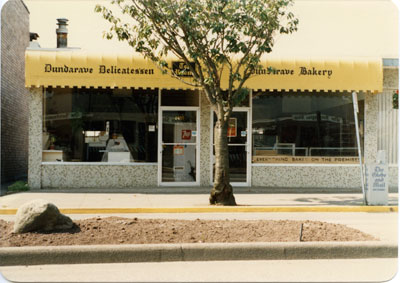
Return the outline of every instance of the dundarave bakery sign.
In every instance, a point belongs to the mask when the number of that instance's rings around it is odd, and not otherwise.
[[[69,73],[73,74],[77,73],[82,74],[109,74],[132,75],[154,75],[154,68],[144,68],[126,67],[110,66],[104,65],[100,65],[96,68],[90,67],[81,67],[83,66],[77,67],[75,66],[73,67],[65,65],[61,66],[54,66],[51,64],[44,64],[44,73]]]
[[[324,77],[330,79],[333,74],[333,70],[331,69],[319,69],[314,67],[310,67],[300,66],[296,69],[279,69],[271,67],[264,68],[260,68],[254,71],[253,73],[257,75],[268,75],[272,76],[276,75],[285,76],[303,76]]]

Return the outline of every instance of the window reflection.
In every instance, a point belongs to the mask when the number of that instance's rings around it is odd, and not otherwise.
[[[55,151],[62,152],[62,161],[83,162],[157,162],[157,136],[158,90],[109,89],[61,88],[55,89],[47,89],[45,93],[44,114],[45,112],[44,123],[43,144],[44,156],[43,160],[46,161],[46,151]]]
[[[346,93],[291,92],[254,92],[252,101],[253,111],[252,129],[253,145],[253,162],[268,163],[292,162],[296,159],[283,159],[278,157],[307,157],[299,160],[306,162],[338,162],[345,161],[351,163],[357,162],[358,153],[356,139],[353,109],[351,95]],[[363,125],[363,117],[364,101],[359,101],[359,113],[360,124]],[[349,158],[321,159],[317,157],[355,157]]]

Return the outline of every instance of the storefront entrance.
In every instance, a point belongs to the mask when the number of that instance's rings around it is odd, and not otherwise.
[[[161,107],[160,112],[159,143],[160,147],[159,156],[159,175],[158,179],[160,185],[174,186],[185,185],[199,185],[199,135],[199,114],[198,107],[189,107]]]
[[[251,140],[249,108],[235,108],[231,116],[228,131],[229,162],[230,172],[230,178],[232,186],[250,186],[251,184],[250,172],[251,166]],[[212,177],[211,184],[214,180],[214,171],[215,159],[213,130],[212,132],[212,138],[213,142],[212,153]],[[216,116],[213,112],[212,129],[214,128],[216,121]]]

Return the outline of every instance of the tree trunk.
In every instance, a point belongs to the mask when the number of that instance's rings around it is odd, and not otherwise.
[[[233,190],[230,184],[229,165],[229,161],[228,140],[227,136],[228,126],[228,120],[226,121],[222,118],[218,117],[218,120],[216,124],[214,129],[215,149],[215,165],[214,184],[210,194],[210,204],[223,205],[236,205],[235,199],[233,195]]]

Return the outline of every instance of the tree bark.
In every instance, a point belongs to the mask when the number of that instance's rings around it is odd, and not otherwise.
[[[229,119],[224,119],[223,117],[219,117],[214,129],[215,149],[215,165],[214,184],[209,197],[210,204],[223,205],[236,205],[235,199],[233,195],[233,190],[230,184],[229,167],[229,159],[228,140],[227,136],[228,128],[228,123]],[[222,115],[216,115],[218,116],[224,116]]]

